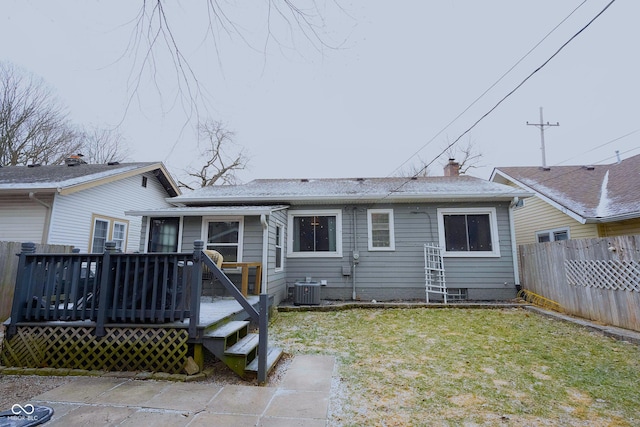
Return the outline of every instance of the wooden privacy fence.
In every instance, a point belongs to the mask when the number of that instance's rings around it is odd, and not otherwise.
[[[640,236],[619,236],[610,238],[582,239],[521,245],[519,253],[523,288],[557,302],[570,314],[608,324],[633,330],[640,331]]]
[[[10,315],[16,280],[16,275],[19,259],[17,255],[21,252],[21,242],[14,242],[0,241],[0,322],[6,320]],[[60,245],[48,245],[36,244],[36,251],[39,253],[71,253],[73,247]]]

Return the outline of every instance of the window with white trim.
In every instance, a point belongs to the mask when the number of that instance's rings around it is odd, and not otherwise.
[[[368,249],[371,251],[395,250],[394,234],[394,224],[393,209],[367,209],[368,227]]]
[[[116,251],[125,252],[128,233],[128,221],[104,216],[93,215],[92,222],[93,220],[90,242],[90,247],[89,251],[93,253],[103,253],[105,250],[107,241],[114,241],[116,245]]]
[[[299,211],[289,211],[288,218],[287,255],[291,257],[342,257],[342,214],[341,210],[301,210]]]
[[[283,225],[279,223],[276,223],[275,230],[275,271],[277,272],[283,270]]]
[[[203,220],[203,239],[205,242],[205,249],[214,250],[218,252],[222,255],[225,262],[242,262],[242,256],[243,217],[233,218],[204,217]]]
[[[104,220],[100,219],[95,219],[94,223],[91,252],[98,253],[104,253],[105,249],[106,242],[108,238],[109,226],[109,221]]]
[[[495,208],[443,208],[437,210],[440,246],[445,249],[444,255],[451,257],[500,257],[496,212]]]
[[[126,223],[114,221],[113,225],[112,238],[116,245],[116,250],[121,251],[119,252],[124,252],[126,237],[126,230],[127,226]]]
[[[548,230],[536,232],[536,238],[538,243],[548,242],[555,241],[569,240],[569,228],[559,228],[561,229]]]

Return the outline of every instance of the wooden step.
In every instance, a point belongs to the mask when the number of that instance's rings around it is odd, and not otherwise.
[[[259,335],[251,333],[241,339],[236,343],[232,346],[225,350],[225,355],[236,356],[246,356],[250,354],[258,345],[259,341]]]
[[[267,369],[266,367],[267,374],[269,373],[281,357],[283,355],[283,351],[279,348],[275,347],[269,347],[267,355]],[[258,373],[258,356],[245,368],[245,371],[254,373]]]
[[[249,321],[231,321],[214,330],[206,332],[202,337],[209,338],[226,338],[241,330],[249,325]]]

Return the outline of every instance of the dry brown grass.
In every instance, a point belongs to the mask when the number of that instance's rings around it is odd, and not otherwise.
[[[331,312],[279,313],[271,328],[271,339],[290,353],[316,353],[336,355],[339,366],[332,408],[332,424],[360,426],[453,425],[508,425],[627,426],[640,425],[640,401],[637,396],[640,385],[640,350],[637,346],[607,338],[571,324],[561,323],[517,309],[502,310],[438,309],[359,309]]]

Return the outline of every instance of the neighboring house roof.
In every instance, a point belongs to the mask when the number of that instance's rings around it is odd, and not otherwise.
[[[147,172],[153,171],[169,195],[174,197],[182,193],[164,166],[161,162],[137,163],[83,164],[71,165],[13,166],[0,167],[0,194],[25,192],[54,193],[69,194],[84,189]]]
[[[305,179],[258,179],[242,185],[226,185],[205,187],[171,199],[171,203],[178,205],[217,203],[315,203],[347,202],[351,203],[433,201],[456,201],[511,200],[515,197],[527,197],[533,195],[524,190],[468,176],[453,177],[382,178]]]
[[[512,182],[525,190],[533,191],[543,200],[582,223],[612,222],[640,217],[640,154],[613,164],[589,166],[556,166],[548,168],[532,167],[497,167],[492,174],[491,180],[500,183]]]

